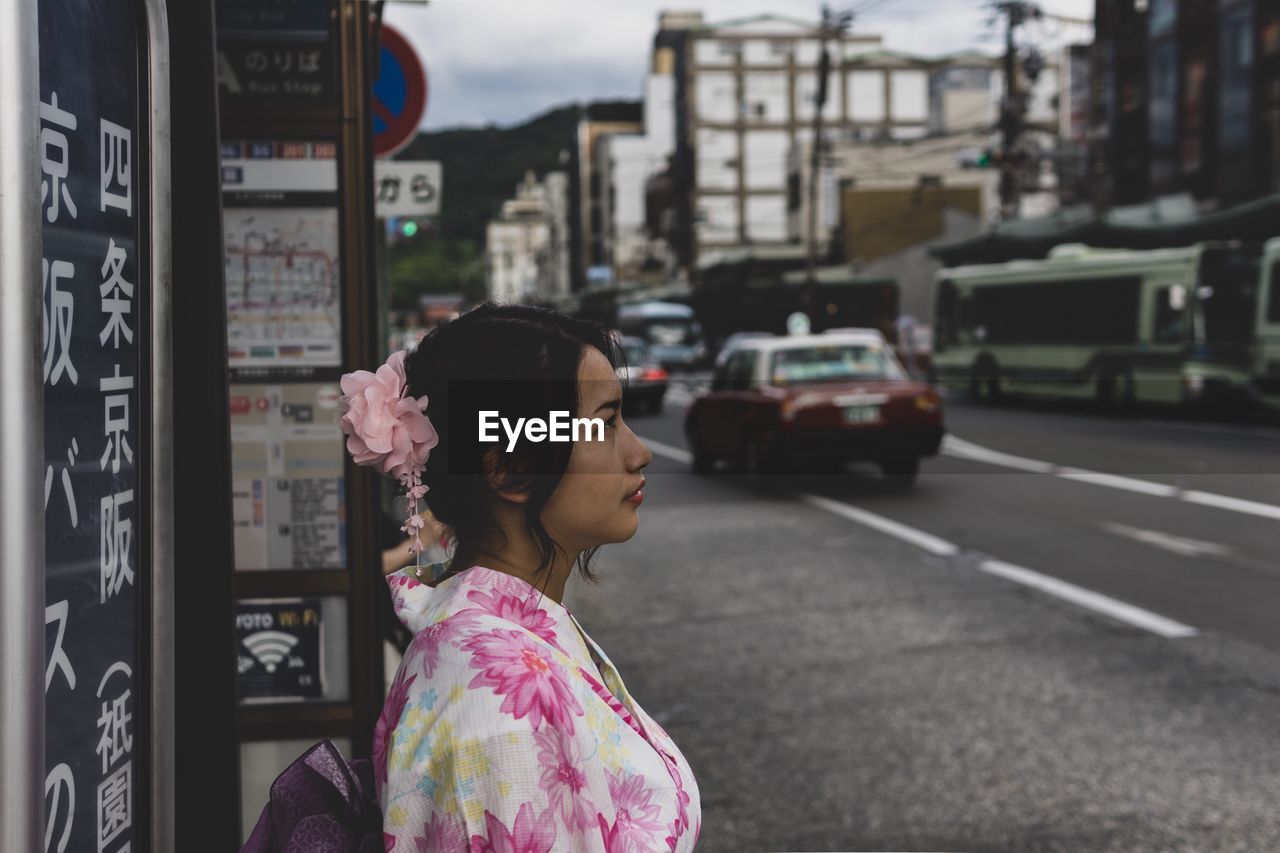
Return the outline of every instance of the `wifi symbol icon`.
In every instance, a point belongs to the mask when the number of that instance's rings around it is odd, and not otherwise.
[[[296,636],[277,631],[258,631],[242,639],[243,644],[264,667],[268,673],[274,673],[277,667],[292,648],[298,644],[299,640]]]

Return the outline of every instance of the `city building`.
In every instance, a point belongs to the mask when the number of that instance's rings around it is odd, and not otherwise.
[[[820,33],[815,23],[768,14],[710,25],[695,15],[661,18],[654,50],[672,50],[676,67],[677,145],[681,186],[676,203],[685,206],[685,214],[675,217],[686,232],[682,248],[690,260],[704,250],[750,245],[776,245],[786,243],[787,191],[786,156],[792,145],[812,138],[821,48]],[[916,62],[885,54],[866,57],[881,46],[879,36],[845,35],[831,40],[829,49],[834,62],[823,118],[837,132],[873,131],[905,136],[925,133],[927,121],[926,74]]]
[[[497,302],[541,302],[554,303],[567,297],[570,292],[569,233],[569,178],[564,172],[551,172],[540,182],[532,171],[517,188],[515,197],[503,203],[499,217],[488,224],[485,253],[488,297]]]
[[[569,164],[569,227],[570,279],[572,292],[577,293],[595,281],[613,281],[612,267],[608,264],[609,248],[605,228],[605,178],[600,171],[601,157],[596,151],[602,141],[613,136],[642,136],[644,132],[644,106],[637,101],[594,102],[583,106],[570,149]]]
[[[933,247],[972,238],[986,231],[1000,217],[999,172],[995,159],[1003,142],[998,131],[999,110],[1004,96],[1004,76],[1000,59],[973,52],[928,61],[928,109],[925,135],[882,132],[827,137],[820,161],[816,193],[818,207],[816,245],[820,259],[851,263],[860,275],[892,277],[899,282],[902,311],[921,317],[931,316],[932,278],[941,263],[929,252]],[[1060,207],[1062,168],[1076,168],[1075,161],[1062,156],[1062,140],[1070,125],[1061,119],[1063,74],[1059,73],[1065,58],[1046,62],[1034,77],[1021,80],[1028,93],[1026,128],[1017,145],[1030,154],[1020,176],[1019,218],[1050,215]],[[787,237],[802,247],[809,242],[809,185],[813,151],[810,142],[793,145],[788,158]],[[875,62],[874,54],[862,61]]]
[[[1091,165],[1098,207],[1141,203],[1164,195],[1188,193],[1205,209],[1224,207],[1280,191],[1280,5],[1273,0],[1098,0],[1096,7],[1096,39],[1093,52],[1093,92]]]
[[[595,149],[595,170],[599,177],[599,244],[601,248],[599,263],[611,269],[610,279],[620,283],[649,280],[660,283],[668,275],[671,255],[668,244],[661,236],[657,223],[651,221],[649,199],[651,183],[669,170],[675,147],[674,110],[675,79],[671,65],[663,58],[655,57],[655,64],[646,80],[642,132],[606,132],[599,137]]]

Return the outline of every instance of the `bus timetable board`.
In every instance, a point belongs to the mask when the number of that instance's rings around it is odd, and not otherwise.
[[[152,418],[143,355],[153,336],[149,316],[151,272],[143,238],[151,217],[138,165],[152,161],[140,117],[143,78],[138,9],[131,0],[42,0],[39,5],[39,144],[43,231],[42,290],[44,321],[46,611],[46,836],[49,850],[128,851],[146,840],[145,810],[149,795],[147,688],[140,653],[140,620],[151,579],[142,544],[151,531],[145,472],[149,471],[150,440],[143,428]]]
[[[236,570],[341,569],[346,567],[346,504],[343,437],[337,423],[338,379],[342,363],[341,258],[337,145],[325,140],[224,140],[221,146],[227,311],[228,362],[233,381],[230,394]]]
[[[296,569],[340,569],[346,566],[346,510],[343,438],[335,422],[340,391],[336,384],[320,383],[263,384],[234,384],[230,386],[235,561],[237,570]]]

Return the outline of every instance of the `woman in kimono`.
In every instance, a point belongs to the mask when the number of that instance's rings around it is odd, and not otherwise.
[[[562,599],[572,573],[594,583],[591,561],[598,547],[634,536],[650,453],[622,419],[617,345],[602,327],[543,309],[486,304],[428,334],[412,354],[397,353],[376,375],[364,372],[344,376],[344,432],[357,463],[377,465],[404,483],[411,508],[406,530],[415,533],[419,497],[457,540],[452,561],[409,567],[388,577],[398,616],[413,633],[375,730],[373,762],[387,852],[470,851],[692,851],[701,827],[699,793],[691,769],[673,740],[633,699],[606,653],[591,639]],[[499,428],[497,441],[481,441],[481,412],[492,412],[512,425],[520,418],[549,420],[556,411],[603,421],[603,428],[570,442],[513,440]]]

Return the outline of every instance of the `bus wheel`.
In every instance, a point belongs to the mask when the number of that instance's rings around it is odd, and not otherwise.
[[[999,400],[1002,395],[998,372],[994,360],[984,359],[976,364],[970,371],[970,393],[973,398],[983,403],[993,403]]]
[[[1130,409],[1136,401],[1136,391],[1134,377],[1128,368],[1120,366],[1111,366],[1103,369],[1097,385],[1096,395],[1100,406],[1115,411],[1122,411]]]

